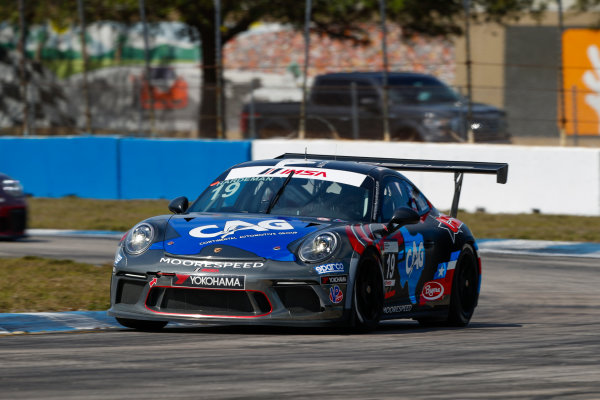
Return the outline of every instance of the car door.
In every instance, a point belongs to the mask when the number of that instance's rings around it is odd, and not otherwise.
[[[387,223],[391,218],[395,210],[401,207],[413,208],[421,217],[421,221],[416,224],[403,226],[399,230],[385,238],[382,250],[384,261],[385,298],[399,306],[388,308],[397,312],[410,311],[419,303],[420,293],[431,268],[427,250],[432,247],[433,241],[428,214],[431,210],[430,204],[415,186],[400,177],[388,176],[383,181],[381,192],[380,222]]]

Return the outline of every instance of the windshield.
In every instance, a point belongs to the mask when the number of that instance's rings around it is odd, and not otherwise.
[[[369,222],[371,215],[372,178],[365,175],[355,174],[361,176],[361,181],[343,182],[324,179],[323,175],[316,177],[301,176],[303,170],[297,168],[279,197],[271,206],[270,214],[297,216],[320,217],[352,221]],[[292,170],[283,168],[282,172],[286,175],[270,176],[253,176],[237,177],[216,182],[209,186],[193,204],[190,208],[189,212],[229,212],[252,213],[266,213],[277,192],[281,189]],[[309,172],[326,170],[313,169]],[[351,174],[346,171],[337,171],[342,173]]]
[[[391,102],[401,104],[418,104],[453,103],[461,100],[460,95],[451,88],[435,78],[425,77],[392,77],[389,82],[390,87],[389,96]]]

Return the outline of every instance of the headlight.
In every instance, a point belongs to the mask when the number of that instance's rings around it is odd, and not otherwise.
[[[137,225],[129,232],[125,241],[125,250],[130,254],[136,255],[142,253],[148,249],[152,242],[154,237],[154,228],[150,224],[146,223],[141,223]]]
[[[332,255],[336,249],[339,241],[336,235],[330,231],[313,235],[307,238],[300,247],[298,253],[300,259],[306,262],[314,263],[324,261]]]
[[[427,112],[423,119],[423,125],[429,129],[441,129],[449,127],[451,123],[451,119],[443,116]]]
[[[3,181],[2,182],[2,190],[9,195],[16,197],[19,197],[23,195],[23,188],[19,181],[17,180],[8,179]]]

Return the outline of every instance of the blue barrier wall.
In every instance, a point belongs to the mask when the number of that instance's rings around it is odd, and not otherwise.
[[[251,159],[250,141],[233,142],[198,140],[175,140],[121,139],[120,144],[121,199],[146,198],[172,198],[184,195],[191,199],[195,199],[221,172],[235,164]]]
[[[81,197],[106,199],[118,198],[116,182],[118,168],[116,138],[106,137],[59,137],[55,138],[0,138],[0,170],[23,183],[26,192],[40,197],[60,197],[70,195],[75,195]]]
[[[193,199],[218,174],[230,166],[251,159],[250,141],[229,142],[205,140],[182,140],[138,139],[114,137],[89,137],[19,138],[10,137],[0,138],[0,171],[20,180],[28,194],[38,197],[60,197],[70,195],[87,198],[110,199],[158,198],[172,198],[183,194]]]

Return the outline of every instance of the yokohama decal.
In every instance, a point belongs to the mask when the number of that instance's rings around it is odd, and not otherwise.
[[[222,275],[216,276],[176,274],[176,277],[173,281],[172,286],[179,286],[201,288],[236,289],[245,289],[245,276]]]

